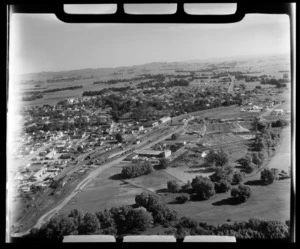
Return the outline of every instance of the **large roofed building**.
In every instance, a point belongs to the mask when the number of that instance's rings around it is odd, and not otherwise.
[[[171,155],[171,151],[167,150],[163,151],[153,150],[136,150],[135,153],[142,157],[164,157],[166,158],[170,156]]]

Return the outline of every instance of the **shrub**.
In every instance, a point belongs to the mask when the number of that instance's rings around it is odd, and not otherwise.
[[[238,188],[232,188],[231,192],[231,196],[235,198],[237,200],[241,202],[246,202],[247,200],[251,195],[251,191],[250,187],[243,185],[239,185]]]
[[[124,177],[128,178],[131,178],[136,177],[142,175],[149,174],[154,171],[153,170],[152,166],[150,162],[144,161],[146,162],[141,162],[137,164],[129,165],[124,166],[122,169],[121,173]]]
[[[265,169],[261,171],[261,179],[263,183],[267,184],[271,184],[277,179],[278,175],[278,169],[272,168],[273,169],[269,169],[265,168]]]
[[[176,199],[178,202],[183,204],[184,203],[188,201],[189,199],[189,195],[187,194],[181,194],[180,196],[176,197]]]
[[[208,199],[215,194],[214,185],[214,184],[209,178],[200,176],[195,176],[197,177],[192,180],[192,187],[194,191],[200,198],[206,200]]]
[[[176,180],[172,180],[167,182],[167,187],[169,191],[173,193],[177,193],[180,192],[181,188],[177,181]]]
[[[224,179],[219,182],[215,182],[215,191],[218,193],[224,193],[228,192],[231,188],[231,186],[230,182]]]

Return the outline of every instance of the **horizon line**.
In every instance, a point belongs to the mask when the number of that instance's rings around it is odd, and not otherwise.
[[[177,61],[168,62],[166,61],[156,61],[148,62],[140,64],[136,64],[124,66],[106,67],[94,67],[86,68],[68,69],[60,71],[43,71],[27,73],[19,74],[16,76],[22,76],[38,74],[55,73],[59,73],[76,71],[85,70],[111,69],[126,68],[140,66],[151,64],[160,63],[194,63],[197,61],[202,62],[200,63],[205,63],[205,61],[221,59],[232,59],[240,57],[244,57],[267,56],[286,55],[291,53],[289,52],[280,52],[276,53],[250,54],[236,55],[230,56],[214,57],[210,57],[203,59],[192,59]]]

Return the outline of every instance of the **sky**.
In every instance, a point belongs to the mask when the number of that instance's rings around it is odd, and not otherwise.
[[[45,71],[60,71],[89,68],[103,68],[136,65],[153,62],[170,62],[234,56],[285,53],[289,53],[289,17],[285,15],[278,15],[256,14],[246,15],[244,19],[238,23],[224,24],[70,24],[62,22],[53,14],[11,14],[10,34],[9,65],[11,72],[22,74]],[[207,6],[201,10],[207,13],[214,8]],[[108,6],[101,13],[111,12],[112,8]],[[217,9],[219,13],[227,8],[223,6]],[[131,8],[131,12],[139,13],[139,9]],[[166,7],[159,9],[167,11],[173,8]],[[231,7],[229,13],[233,13]],[[188,8],[193,10],[197,8]]]

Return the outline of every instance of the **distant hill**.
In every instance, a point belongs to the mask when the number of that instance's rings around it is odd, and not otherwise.
[[[73,77],[91,77],[98,79],[103,77],[114,78],[132,78],[140,74],[144,74],[173,73],[177,70],[181,70],[185,68],[188,70],[194,70],[204,68],[208,65],[213,64],[217,66],[223,64],[235,63],[233,64],[229,64],[237,68],[246,67],[253,68],[258,66],[259,64],[264,65],[274,65],[275,62],[279,62],[275,65],[283,64],[287,68],[282,68],[282,70],[289,68],[289,54],[277,54],[275,55],[251,55],[217,58],[193,60],[174,62],[155,62],[139,65],[127,66],[112,68],[90,68],[73,70],[56,72],[42,72],[19,75],[19,78],[23,81],[27,81],[31,80],[38,81],[47,81],[47,79]]]

